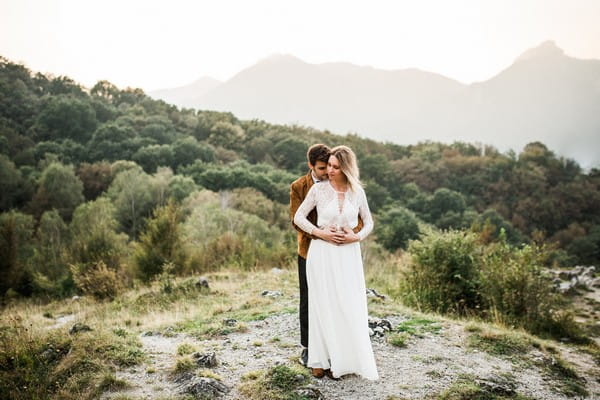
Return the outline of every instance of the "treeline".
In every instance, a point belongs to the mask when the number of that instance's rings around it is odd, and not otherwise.
[[[519,153],[502,154],[492,147],[465,143],[423,143],[407,146],[372,141],[353,134],[342,136],[301,126],[276,125],[257,120],[241,121],[229,113],[183,109],[150,98],[138,89],[121,89],[103,80],[88,91],[67,77],[55,77],[29,71],[26,67],[0,57],[0,275],[9,277],[0,284],[0,295],[10,290],[24,294],[42,292],[67,294],[83,287],[88,271],[125,272],[127,277],[147,279],[162,272],[164,264],[178,272],[216,268],[230,262],[245,267],[288,262],[293,256],[294,238],[288,223],[287,206],[290,181],[306,171],[305,151],[311,143],[346,144],[356,151],[371,207],[377,218],[376,240],[391,252],[407,246],[409,240],[419,237],[424,226],[473,230],[491,242],[503,232],[513,245],[531,242],[555,244],[552,262],[563,266],[600,261],[600,171],[583,172],[575,161],[558,157],[541,143],[530,143]],[[166,238],[179,245],[162,249],[157,245]],[[127,281],[115,274],[114,281]]]

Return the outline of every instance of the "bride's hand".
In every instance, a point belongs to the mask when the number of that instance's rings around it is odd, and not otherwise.
[[[355,234],[353,230],[346,227],[343,228],[343,240],[340,244],[348,244],[360,241],[360,237],[356,234]]]
[[[340,234],[337,232],[335,227],[331,226],[327,226],[322,229],[318,228],[317,228],[312,231],[312,235],[313,235],[325,241],[329,242],[333,244],[339,244],[339,239],[336,239],[336,235]]]

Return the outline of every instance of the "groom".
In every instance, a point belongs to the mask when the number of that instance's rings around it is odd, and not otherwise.
[[[305,198],[310,188],[315,184],[328,179],[327,172],[327,166],[330,153],[329,147],[323,144],[314,144],[308,149],[307,156],[309,171],[307,174],[297,179],[291,184],[290,191],[290,216],[294,227],[298,232],[297,237],[298,251],[298,266],[300,297],[299,313],[302,351],[300,358],[300,363],[306,367],[308,359],[308,288],[306,274],[306,261],[309,245],[311,240],[316,238],[308,234],[302,230],[293,223],[294,216],[298,208]],[[317,212],[314,208],[306,218],[316,226],[317,224]],[[353,229],[355,233],[362,229],[363,223],[359,215],[359,219],[357,227]],[[338,233],[338,242],[344,243],[345,233]]]

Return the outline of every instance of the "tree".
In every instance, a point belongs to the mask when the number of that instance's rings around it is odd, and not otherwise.
[[[31,202],[33,210],[40,216],[44,211],[56,209],[64,220],[69,221],[75,208],[84,201],[83,192],[83,185],[81,181],[75,174],[73,167],[70,165],[66,166],[58,162],[52,162],[43,171],[38,189]]]
[[[132,159],[142,166],[145,171],[150,173],[156,171],[157,168],[161,166],[169,166],[173,164],[174,157],[172,148],[168,145],[151,145],[139,149],[132,157]]]
[[[191,136],[185,137],[177,140],[172,144],[173,156],[173,162],[172,166],[176,171],[179,166],[183,166],[191,164],[198,160],[205,162],[213,162],[215,158],[214,148],[210,145],[206,143],[201,143]]]
[[[91,140],[88,144],[88,150],[90,159],[94,161],[100,161],[104,160],[108,161],[123,160],[129,160],[134,151],[132,147],[132,141],[137,135],[133,128],[113,122],[109,122],[102,125],[94,132]]]
[[[245,138],[245,132],[240,126],[227,122],[217,122],[210,130],[210,134],[208,139],[211,144],[234,150],[241,150],[243,147],[243,142]]]
[[[180,210],[174,202],[170,201],[164,206],[156,209],[151,220],[148,223],[145,230],[141,236],[135,251],[134,256],[135,263],[140,276],[146,282],[162,272],[165,264],[172,263],[181,270],[185,263],[185,255],[182,248],[180,228],[181,216]]]
[[[150,216],[155,204],[149,189],[151,182],[150,176],[139,169],[134,168],[118,173],[111,184],[107,192],[107,196],[111,199],[116,208],[116,215],[122,230],[128,233],[130,237],[135,239],[142,227],[144,217]]]
[[[30,294],[31,290],[27,267],[33,252],[33,247],[34,221],[32,216],[15,211],[12,211],[0,214],[0,277],[0,296],[4,296],[9,288],[21,294]]]
[[[171,196],[176,202],[180,203],[188,196],[199,188],[191,177],[181,175],[177,175],[173,176],[169,183],[169,192]]]
[[[288,137],[281,140],[274,145],[270,152],[278,167],[295,172],[301,173],[307,170],[306,161],[306,150],[308,146],[306,142],[294,137]]]
[[[3,188],[0,191],[0,211],[4,211],[14,207],[18,204],[19,198],[22,191],[23,179],[21,172],[17,169],[12,161],[4,155],[0,155],[0,188]]]
[[[111,166],[108,162],[98,162],[93,164],[85,163],[80,164],[77,170],[77,174],[83,184],[84,188],[83,194],[86,200],[93,200],[95,199],[108,189],[113,178]]]
[[[445,188],[441,188],[436,190],[428,202],[428,208],[427,212],[429,221],[434,223],[438,226],[444,228],[460,225],[461,218],[466,208],[466,203],[462,195],[458,192]]]
[[[87,99],[76,98],[69,96],[51,96],[43,106],[37,118],[35,129],[37,138],[44,140],[52,140],[69,138],[81,143],[87,142],[91,137],[97,125],[95,111]]]
[[[417,219],[413,213],[405,208],[400,206],[394,206],[382,212],[378,220],[375,230],[377,241],[390,251],[395,251],[400,248],[404,249],[407,247],[409,240],[419,238],[420,232]]]
[[[67,227],[57,210],[45,211],[40,220],[35,239],[35,252],[31,263],[32,277],[35,292],[40,294],[65,296],[74,290],[68,266],[68,256],[69,232]]]
[[[84,274],[88,269],[102,261],[110,269],[118,270],[126,250],[127,240],[127,235],[117,233],[118,223],[115,217],[116,209],[107,197],[101,197],[96,200],[83,204],[76,209],[70,227],[72,238],[70,246],[70,260],[77,267],[77,272]]]

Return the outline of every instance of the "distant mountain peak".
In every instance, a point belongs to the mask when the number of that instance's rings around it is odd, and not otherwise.
[[[263,63],[306,63],[299,58],[289,54],[279,53],[274,53],[258,61],[258,64]]]
[[[554,58],[564,56],[564,51],[556,45],[555,41],[549,40],[542,43],[536,47],[526,50],[522,55],[517,58],[517,61],[524,61],[534,59],[541,59]]]

